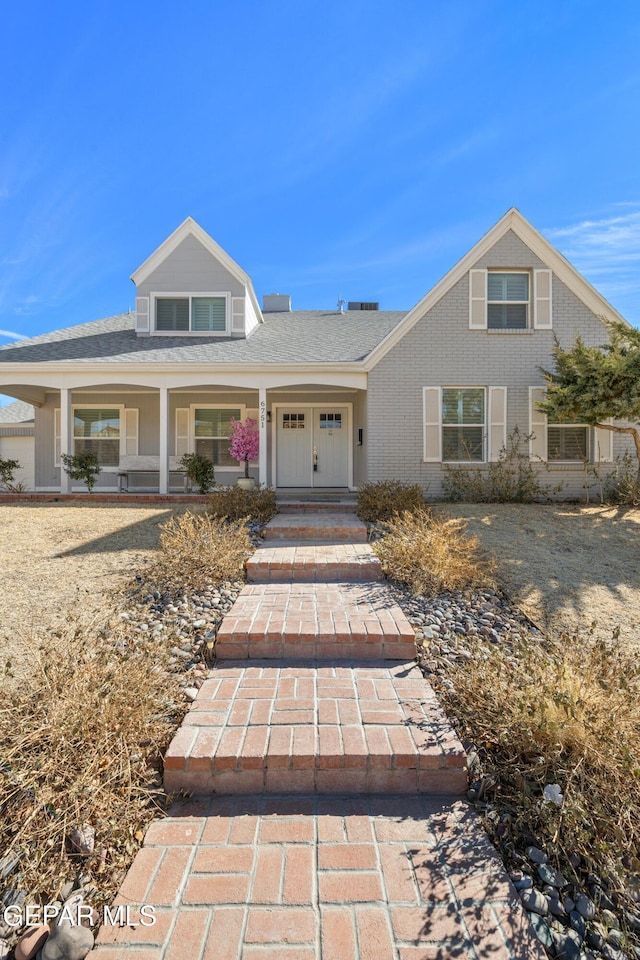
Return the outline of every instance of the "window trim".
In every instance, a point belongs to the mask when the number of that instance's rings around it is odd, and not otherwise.
[[[234,404],[224,403],[196,403],[190,403],[189,410],[189,449],[194,454],[196,450],[195,423],[195,411],[198,409],[218,409],[225,410],[236,409],[240,411],[240,420],[245,421],[247,406],[243,403]],[[220,472],[231,473],[244,469],[241,462],[236,466],[213,465],[216,473]],[[250,461],[251,465],[258,462]],[[213,439],[221,439],[219,438],[210,438]]]
[[[486,329],[490,334],[532,331],[533,327],[533,280],[532,271],[526,268],[494,268],[487,268],[486,305]],[[498,274],[515,274],[526,275],[528,282],[528,300],[490,300],[489,295],[489,277]],[[526,317],[526,325],[522,327],[489,327],[489,306],[494,305],[519,305],[526,304],[527,308]]]
[[[448,384],[441,386],[439,398],[440,402],[440,443],[441,463],[459,466],[475,466],[488,463],[488,424],[487,420],[488,414],[488,387],[484,385],[452,385]],[[444,390],[482,390],[484,399],[483,404],[484,419],[482,424],[445,424],[443,416]],[[477,460],[446,460],[444,454],[444,427],[453,427],[458,426],[482,427],[482,458]]]
[[[89,410],[94,409],[101,410],[110,409],[119,411],[119,461],[126,453],[126,431],[125,414],[126,406],[122,403],[112,403],[75,403],[71,405],[71,437],[73,448],[73,454],[76,455],[75,440],[80,438],[76,438],[73,433],[73,426],[76,410]],[[107,466],[105,465],[100,465],[101,472],[108,473],[116,473],[119,469],[119,464]]]
[[[150,315],[151,320],[150,331],[153,336],[186,337],[220,337],[229,336],[232,318],[231,313],[232,300],[230,291],[181,291],[175,292],[161,291],[150,293],[151,308]],[[191,330],[192,318],[192,299],[197,298],[215,298],[213,297],[225,298],[225,329],[221,331],[195,331]],[[176,298],[189,299],[189,323],[190,329],[186,331],[161,331],[156,328],[157,308],[157,301],[161,299],[174,299]]]
[[[546,462],[552,466],[574,466],[578,464],[582,465],[585,461],[588,463],[592,463],[592,430],[588,424],[582,423],[576,423],[556,422],[552,421],[547,418],[546,445]],[[585,434],[586,446],[585,457],[576,460],[556,459],[551,459],[549,455],[549,428],[560,428],[585,429]]]

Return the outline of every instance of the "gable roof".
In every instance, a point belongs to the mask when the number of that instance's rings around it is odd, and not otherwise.
[[[568,260],[527,221],[514,206],[496,223],[412,309],[397,326],[371,353],[367,359],[366,370],[371,369],[433,308],[498,241],[510,231],[520,238],[553,272],[594,315],[629,323],[576,269]]]
[[[192,236],[246,288],[257,315],[259,322],[262,322],[262,313],[250,277],[226,252],[190,215],[183,222],[131,275],[131,279],[137,287],[144,282],[180,244],[185,238]]]
[[[176,336],[137,337],[134,314],[124,314],[52,332],[0,347],[0,370],[3,363],[48,363],[84,361],[90,363],[137,363],[283,364],[361,363],[405,315],[404,311],[354,311],[343,314],[327,311],[291,311],[282,313],[269,313],[250,338]]]

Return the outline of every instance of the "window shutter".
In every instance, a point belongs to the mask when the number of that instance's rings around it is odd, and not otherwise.
[[[507,403],[507,388],[490,386],[489,391],[489,419],[488,442],[488,461],[498,461],[502,449],[506,447],[506,425]]]
[[[594,428],[594,448],[592,458],[594,462],[609,462],[613,461],[613,439],[614,433],[610,430]],[[611,419],[603,422],[611,423]]]
[[[245,297],[232,297],[232,331],[238,333],[245,333]]]
[[[441,445],[441,387],[425,387],[423,392],[424,418],[424,462],[441,462],[442,458]]]
[[[536,269],[534,272],[534,329],[552,329],[552,272],[548,269]]]
[[[469,279],[470,296],[469,313],[469,329],[487,329],[487,279],[488,273],[486,269],[471,269]]]
[[[179,459],[184,455],[189,453],[189,408],[176,408],[176,415],[175,456]]]
[[[544,400],[546,392],[544,387],[530,387],[530,393],[529,404],[530,408],[529,429],[530,434],[536,435],[529,440],[529,457],[531,461],[540,460],[547,461],[547,416],[537,408],[537,403]]]
[[[136,333],[144,333],[149,332],[149,297],[140,297],[136,299]]]
[[[137,408],[127,408],[124,412],[124,424],[125,440],[124,449],[127,456],[138,456],[138,430],[139,412]]]
[[[61,408],[55,408],[54,413],[54,466],[57,467],[61,466]]]

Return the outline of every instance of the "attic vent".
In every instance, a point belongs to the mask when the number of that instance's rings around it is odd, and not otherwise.
[[[379,311],[379,302],[374,302],[350,301],[348,304],[348,311]]]
[[[268,295],[263,295],[263,312],[291,312],[291,295],[273,293]]]

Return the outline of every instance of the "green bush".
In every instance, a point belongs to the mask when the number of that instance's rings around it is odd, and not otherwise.
[[[214,463],[205,457],[198,454],[193,453],[184,455],[179,462],[181,467],[185,472],[187,478],[197,485],[200,493],[205,494],[209,493],[215,485]]]
[[[22,484],[14,484],[14,474],[16,470],[20,468],[20,463],[16,460],[0,458],[0,488],[10,492],[16,492],[17,489],[22,487]]]
[[[548,499],[550,493],[557,493],[562,487],[562,483],[551,490],[540,482],[538,464],[530,462],[528,450],[521,447],[529,442],[531,435],[521,435],[517,426],[508,437],[506,445],[500,452],[498,460],[482,467],[444,465],[443,489],[446,500],[450,502],[491,503],[528,503]]]
[[[209,515],[234,521],[245,519],[266,523],[276,515],[277,511],[275,490],[271,488],[244,490],[237,485],[220,488],[211,496],[207,510]]]
[[[77,480],[84,481],[90,494],[101,471],[97,457],[94,453],[88,452],[73,455],[69,454],[62,454],[61,458],[64,470],[72,480]]]
[[[423,510],[425,506],[423,489],[417,484],[412,485],[395,480],[364,484],[358,491],[357,516],[365,522],[385,522],[392,519],[393,515],[409,511]]]

